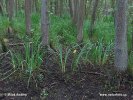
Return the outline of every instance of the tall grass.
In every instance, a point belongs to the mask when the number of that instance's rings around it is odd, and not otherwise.
[[[71,50],[70,48],[66,48],[66,50],[64,52],[62,45],[60,43],[57,49],[57,56],[59,57],[59,61],[61,66],[61,70],[64,74],[66,71],[66,67],[68,58],[70,54]]]
[[[43,61],[43,59],[45,52],[43,51],[41,47],[40,38],[36,38],[38,37],[34,38],[33,36],[33,41],[31,42],[24,42],[23,45],[22,50],[16,51],[10,51],[11,55],[11,60],[14,70],[18,70],[20,74],[21,73],[24,73],[29,76],[28,82],[28,86],[31,78],[32,77],[33,77],[34,72],[38,70],[40,67]]]
[[[129,69],[131,69],[133,75],[133,50],[129,55],[128,59],[128,63]]]
[[[113,47],[113,43],[111,42],[105,45],[106,44],[104,44],[102,39],[101,39],[96,43],[94,44],[93,49],[91,54],[93,54],[91,56],[93,60],[93,63],[95,63],[99,65],[104,65],[106,63],[111,52]]]
[[[98,20],[95,24],[95,30],[93,34],[95,36],[93,37],[95,41],[90,41],[88,36],[89,36],[88,30],[90,25],[90,21],[86,20],[85,20],[83,32],[84,37],[82,45],[84,46],[80,47],[78,43],[77,45],[76,42],[76,30],[74,26],[73,26],[70,18],[69,17],[65,17],[61,18],[57,16],[50,15],[50,19],[49,23],[50,31],[49,33],[50,41],[57,50],[56,55],[58,56],[59,60],[59,64],[62,72],[66,72],[67,62],[70,54],[73,58],[72,70],[73,68],[73,70],[78,68],[79,63],[83,62],[86,63],[90,62],[94,64],[102,65],[106,64],[106,63],[113,48],[114,40],[114,22],[112,18],[110,17],[102,18],[102,20]],[[32,23],[32,28],[31,30],[34,35],[31,39],[31,37],[26,37],[25,32],[25,21],[24,17],[19,16],[14,19],[13,27],[18,35],[19,38],[27,42],[24,42],[24,53],[11,51],[13,68],[15,69],[19,68],[19,69],[23,70],[31,76],[33,76],[31,74],[39,67],[42,62],[42,57],[45,53],[41,51],[40,36],[41,36],[40,31],[40,15],[38,14],[33,13],[31,17]],[[8,18],[0,16],[1,21],[0,22],[0,35],[4,32],[6,32],[6,28],[10,25]],[[128,33],[128,47],[132,46],[131,45],[131,28],[129,28]],[[132,54],[130,54],[129,57],[129,65],[132,66]],[[20,14],[24,16],[23,12]],[[30,41],[33,43],[29,44],[29,42]]]

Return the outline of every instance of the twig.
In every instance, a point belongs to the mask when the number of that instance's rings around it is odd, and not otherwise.
[[[91,72],[81,71],[81,73],[84,73],[97,75],[106,76],[104,77],[108,76],[101,73],[95,72]]]
[[[17,43],[13,44],[7,44],[10,46],[18,46],[16,45],[22,46],[25,44],[23,43]],[[32,44],[34,42],[29,42],[29,44]]]

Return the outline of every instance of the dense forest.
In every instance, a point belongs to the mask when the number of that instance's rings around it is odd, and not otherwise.
[[[0,100],[133,100],[133,0],[0,0]]]

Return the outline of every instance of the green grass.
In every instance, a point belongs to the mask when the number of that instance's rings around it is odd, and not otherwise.
[[[57,53],[56,53],[59,58],[59,65],[62,67],[60,68],[62,73],[65,73],[66,71],[66,67],[68,58],[71,52],[71,48],[68,47],[68,48],[65,49],[67,50],[63,51],[63,46],[60,44],[58,44],[57,51]]]
[[[24,45],[22,46],[24,46],[23,50],[24,48],[23,53],[21,50],[17,51],[10,51],[11,57],[12,67],[13,65],[14,70],[17,70],[20,74],[22,73],[26,73],[24,74],[28,75],[29,79],[28,80],[28,86],[31,78],[32,77],[33,77],[34,72],[36,72],[40,67],[43,61],[44,54],[45,54],[44,50],[42,50],[40,41],[40,37],[35,36],[35,38],[34,36],[31,42],[24,41]]]
[[[7,17],[4,17],[0,16],[0,34],[1,34],[5,35],[8,27],[10,26],[10,22],[9,22]]]
[[[57,50],[58,51],[56,55],[58,55],[61,71],[64,72],[66,71],[68,55],[72,54],[73,56],[73,64],[72,69],[77,69],[79,64],[82,60],[85,64],[86,63],[90,62],[94,64],[102,65],[106,64],[107,60],[109,59],[109,55],[110,55],[113,49],[114,39],[115,35],[113,18],[111,17],[104,17],[96,21],[93,36],[93,41],[90,40],[88,30],[90,25],[90,21],[85,19],[84,24],[83,32],[84,36],[83,41],[83,47],[79,49],[81,50],[75,52],[74,55],[73,53],[74,50],[78,50],[75,48],[79,47],[76,42],[76,36],[77,36],[75,27],[72,24],[70,17],[66,16],[62,16],[64,17],[62,18],[52,15],[50,15],[49,22],[49,29],[50,29],[49,33],[50,41],[52,44]],[[21,39],[27,42],[24,42],[25,53],[25,57],[20,53],[14,53],[16,54],[15,56],[13,52],[12,55],[12,63],[15,69],[21,66],[21,70],[23,66],[27,66],[27,72],[30,73],[37,68],[42,61],[41,60],[42,54],[41,56],[41,51],[37,51],[40,47],[40,38],[37,38],[41,36],[40,25],[40,15],[35,13],[32,14],[31,18],[32,22],[32,26],[31,31],[33,35],[32,38],[26,36],[25,31],[25,23],[24,14],[22,11],[17,17],[13,19],[13,29],[15,29],[17,36]],[[4,17],[0,16],[0,34],[4,34],[6,33],[6,29],[10,26],[10,24],[7,17]],[[131,49],[131,34],[132,30],[131,23],[128,28],[128,45],[130,51]],[[129,54],[129,66],[133,67],[132,66],[132,54],[133,53]],[[27,41],[31,41],[34,43],[30,46]],[[30,48],[34,49],[30,55]],[[35,59],[39,60],[37,64],[35,60]],[[35,52],[39,52],[39,54],[35,54]],[[16,60],[17,57],[17,62]],[[23,63],[26,62],[25,64]]]
[[[129,70],[130,68],[133,75],[133,50],[129,55],[128,60],[128,62]]]

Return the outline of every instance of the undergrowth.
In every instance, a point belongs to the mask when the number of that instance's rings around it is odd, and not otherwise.
[[[110,58],[111,53],[113,52],[114,40],[114,27],[113,18],[110,17],[106,18],[101,19],[103,20],[98,20],[95,24],[95,30],[93,34],[94,35],[93,39],[94,41],[89,40],[88,36],[89,36],[88,30],[90,25],[90,21],[86,20],[85,19],[83,31],[84,37],[82,45],[76,43],[76,30],[71,21],[69,17],[66,17],[60,18],[56,16],[50,15],[50,20],[49,24],[50,30],[49,34],[50,38],[50,42],[52,45],[56,50],[55,54],[58,58],[61,72],[65,73],[67,70],[67,61],[71,55],[72,59],[72,62],[71,67],[73,71],[79,68],[79,64],[82,62],[86,64],[89,63],[100,65],[103,65],[107,63],[107,62]],[[41,41],[40,22],[40,16],[39,14],[35,14],[33,13],[31,17],[32,23],[32,27],[31,31],[33,35],[31,39],[31,37],[27,37],[25,33],[25,21],[24,17],[18,16],[14,19],[13,20],[14,22],[12,26],[16,33],[16,34],[24,43],[23,45],[24,49],[23,53],[18,51],[18,52],[10,50],[11,55],[12,63],[14,70],[18,69],[22,71],[23,71],[29,75],[29,77],[28,84],[35,70],[39,70],[38,69],[42,63],[45,52],[46,51],[41,49]],[[0,22],[0,34],[6,34],[6,30],[10,25],[10,24],[7,17],[0,17],[1,21]],[[133,63],[132,61],[133,57],[133,53],[129,53],[129,67],[133,69]],[[131,34],[129,34],[131,32],[131,28],[129,28],[128,31],[128,39],[129,39],[128,43],[128,47],[131,48]]]

